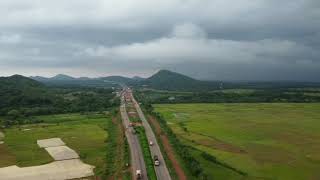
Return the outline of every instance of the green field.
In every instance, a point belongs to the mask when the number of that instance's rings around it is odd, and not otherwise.
[[[239,104],[188,104],[154,105],[156,111],[161,113],[167,121],[168,124],[177,135],[182,142],[195,148],[192,152],[201,163],[207,173],[211,177],[233,179],[244,179],[235,172],[229,168],[222,168],[229,166],[240,172],[248,173],[248,179],[286,179],[290,180],[301,179],[320,179],[320,104],[270,103],[251,103],[249,104],[241,103]],[[222,165],[216,165],[201,156],[201,151],[206,152],[215,157]]]
[[[41,119],[45,123],[25,125],[20,127],[13,127],[5,130],[5,144],[0,145],[0,152],[1,156],[0,161],[0,167],[3,167],[11,165],[17,165],[21,167],[45,164],[53,160],[44,149],[39,148],[36,142],[39,139],[43,139],[57,137],[61,138],[69,147],[77,151],[83,161],[92,165],[96,166],[96,172],[102,173],[105,165],[106,151],[106,145],[105,141],[107,138],[107,131],[104,130],[107,121],[112,119],[104,114],[96,114],[92,113],[87,115],[73,114],[50,115],[46,116],[37,116],[32,118]]]

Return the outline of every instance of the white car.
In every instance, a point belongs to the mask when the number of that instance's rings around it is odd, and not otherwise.
[[[151,146],[153,146],[154,142],[153,144],[153,141],[150,141],[149,144]]]

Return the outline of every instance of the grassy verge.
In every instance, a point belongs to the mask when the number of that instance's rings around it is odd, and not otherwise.
[[[127,141],[127,139],[125,139],[124,154],[124,164],[125,162],[124,167],[126,168],[122,171],[124,171],[123,178],[123,180],[131,180],[132,178],[131,172],[129,167],[127,165],[131,164],[130,161],[130,149],[129,145]]]
[[[146,166],[148,178],[151,180],[156,180],[157,178],[155,173],[154,166],[153,157],[151,156],[151,152],[150,152],[148,140],[145,134],[145,131],[143,127],[139,126],[140,127],[135,127],[135,129],[137,133],[139,140],[143,153]]]
[[[138,123],[136,122],[141,122],[140,118],[138,117],[136,117],[130,116],[129,120],[131,121],[129,122]]]
[[[118,113],[114,112],[113,115],[113,120],[108,122],[107,125],[107,130],[109,133],[109,140],[108,138],[106,149],[107,147],[107,152],[106,156],[107,160],[106,166],[105,177],[106,179],[110,178],[117,179],[126,178],[130,178],[131,174],[129,168],[128,169],[127,164],[129,164],[129,149],[121,122],[120,118]]]

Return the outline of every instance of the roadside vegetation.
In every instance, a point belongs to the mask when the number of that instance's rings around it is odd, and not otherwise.
[[[136,126],[134,128],[138,136],[140,144],[143,154],[145,162],[148,178],[151,180],[157,180],[157,177],[155,172],[153,158],[150,151],[149,147],[149,143],[146,135],[145,132],[144,128],[141,126]]]
[[[130,157],[131,159],[130,154],[130,148],[127,140],[125,137],[124,152],[124,159],[125,165],[123,165],[127,168],[124,170],[123,179],[124,180],[131,180],[132,178],[131,170],[130,167],[131,161]]]
[[[131,173],[130,169],[127,165],[131,164],[130,163],[129,151],[124,132],[121,122],[121,120],[117,111],[113,111],[115,112],[112,112],[113,117],[112,121],[108,121],[106,127],[109,137],[107,140],[106,153],[106,164],[105,175],[104,179],[130,179],[131,175]]]
[[[245,178],[254,179],[258,178],[267,179],[311,179],[316,177],[320,177],[319,170],[319,157],[318,153],[320,148],[318,141],[320,137],[320,124],[318,120],[320,119],[320,103],[312,103],[232,103],[230,104],[171,104],[154,105],[157,119],[164,129],[167,129],[167,133],[178,154],[183,158],[183,151],[175,146],[174,138],[183,147],[187,148],[188,157],[193,157],[199,163],[203,173],[207,175],[208,179],[241,179]]]
[[[208,179],[208,178],[204,171],[199,162],[191,153],[188,146],[183,145],[181,142],[167,124],[165,120],[158,114],[154,112],[152,107],[150,104],[145,106],[145,108],[147,112],[155,117],[159,123],[164,132],[167,136],[169,138],[170,144],[174,147],[175,153],[177,156],[179,160],[180,164],[184,169],[189,179]]]
[[[158,144],[162,153],[169,172],[171,177],[174,180],[183,179],[187,178],[179,162],[176,157],[178,157],[177,156],[169,142],[168,138],[161,127],[157,120],[147,112],[143,112],[148,115],[147,116],[148,121],[154,132],[158,142]]]
[[[106,123],[111,121],[111,116],[106,116],[105,114],[93,113],[86,114],[61,114],[57,115],[35,116],[34,119],[41,119],[43,123],[18,126],[12,126],[14,127],[4,129],[5,137],[4,144],[0,145],[1,158],[0,159],[0,167],[4,167],[12,165],[17,165],[20,167],[34,166],[48,163],[54,161],[45,150],[38,147],[37,142],[38,139],[44,139],[58,137],[62,139],[69,147],[73,149],[79,154],[81,159],[86,163],[96,166],[95,171],[98,177],[99,176],[103,175],[106,163],[106,144],[105,142],[108,136],[107,130],[105,132]]]

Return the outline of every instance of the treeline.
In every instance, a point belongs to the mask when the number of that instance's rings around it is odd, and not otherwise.
[[[183,161],[184,165],[192,176],[198,179],[206,180],[208,178],[200,164],[199,161],[194,158],[191,153],[189,149],[190,147],[187,146],[181,143],[181,142],[178,138],[168,126],[165,120],[160,114],[153,111],[153,108],[151,104],[147,103],[144,101],[143,105],[146,111],[157,119],[161,127],[168,137],[171,145],[173,146],[177,153]],[[141,102],[141,99],[138,100]]]
[[[147,91],[137,91],[137,96],[140,96],[140,99],[144,99],[151,103],[243,103],[272,102],[292,102],[296,103],[311,102],[320,102],[320,93],[312,95],[310,95],[310,91],[306,92],[302,90],[275,89],[277,90],[254,90],[248,93],[228,92],[221,91],[201,92],[187,92],[189,93],[181,92],[182,93],[174,92],[169,92]]]

